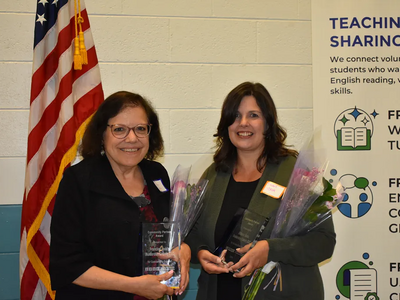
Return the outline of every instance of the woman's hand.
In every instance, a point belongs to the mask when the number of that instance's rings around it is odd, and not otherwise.
[[[236,250],[241,254],[246,253],[236,264],[230,267],[231,272],[235,272],[240,269],[240,271],[234,274],[233,277],[241,278],[247,275],[250,275],[254,270],[259,268],[263,266],[267,263],[268,259],[269,251],[269,243],[265,240],[257,242],[253,248],[249,250],[250,244]]]
[[[190,266],[191,252],[190,248],[186,243],[182,243],[180,249],[178,247],[174,248],[170,253],[157,254],[157,257],[163,260],[165,260],[170,259],[174,261],[178,261],[179,259],[180,267],[181,277],[179,289],[175,290],[175,294],[177,295],[181,295],[185,290],[189,282],[189,274]]]
[[[172,295],[174,291],[173,289],[159,282],[170,279],[173,274],[172,270],[161,275],[147,275],[131,277],[119,274],[94,266],[93,266],[72,282],[75,284],[85,287],[102,290],[114,290],[139,295],[151,299],[160,299],[164,294]]]
[[[179,289],[175,291],[176,296],[177,294],[181,295],[185,290],[189,282],[189,274],[190,266],[191,252],[190,248],[186,243],[182,243],[180,253],[180,259],[181,275],[181,279]]]
[[[222,262],[220,257],[214,255],[207,250],[202,249],[198,253],[198,258],[203,268],[206,272],[210,274],[214,274],[229,273],[229,271]]]
[[[144,275],[139,277],[135,277],[135,290],[133,293],[144,297],[148,299],[158,299],[162,297],[167,294],[169,295],[173,295],[174,291],[172,288],[168,287],[164,284],[160,283],[162,281],[167,280],[172,277],[174,271],[170,271],[160,275]]]

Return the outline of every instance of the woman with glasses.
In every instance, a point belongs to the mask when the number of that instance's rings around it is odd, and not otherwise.
[[[108,97],[100,106],[89,123],[84,134],[80,150],[83,160],[65,171],[58,191],[51,223],[50,270],[52,287],[56,292],[56,300],[69,299],[157,299],[166,294],[172,295],[174,290],[159,282],[171,278],[172,272],[161,275],[142,275],[141,222],[163,222],[169,217],[170,201],[170,181],[164,166],[152,160],[163,153],[163,143],[157,115],[149,102],[139,95],[128,92],[117,92]],[[188,282],[190,248],[184,243],[181,249],[181,286],[175,293],[182,293]]]
[[[323,300],[324,296],[323,286],[318,264],[332,255],[335,244],[335,234],[331,218],[306,235],[276,239],[269,239],[274,223],[275,214],[280,204],[281,192],[274,192],[281,186],[286,187],[296,161],[297,152],[285,145],[286,132],[279,124],[275,105],[267,89],[260,83],[244,82],[233,89],[226,97],[222,107],[221,116],[215,137],[217,141],[217,149],[214,155],[214,163],[204,172],[203,177],[209,180],[208,190],[204,198],[204,209],[195,226],[186,239],[192,250],[194,262],[200,262],[202,268],[198,283],[197,300],[240,300],[253,271],[271,261],[280,262],[282,276],[277,275],[276,269],[266,276],[255,299]],[[239,208],[244,208],[270,219],[258,242],[251,243],[251,247],[244,247],[238,250],[243,256],[234,264],[227,259],[226,263],[216,250],[228,235],[230,224]],[[249,230],[245,225],[242,231],[236,232],[232,244],[245,237]],[[251,241],[256,236],[248,237]]]

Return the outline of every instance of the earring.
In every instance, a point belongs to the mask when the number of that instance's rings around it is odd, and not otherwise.
[[[100,152],[101,156],[104,156],[105,154],[104,146],[104,142],[102,140],[101,147],[101,151]]]

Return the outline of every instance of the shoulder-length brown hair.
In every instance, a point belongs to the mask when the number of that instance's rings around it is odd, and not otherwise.
[[[253,96],[256,100],[257,104],[262,112],[264,119],[265,117],[266,131],[264,134],[264,149],[257,162],[257,167],[260,171],[266,166],[267,162],[272,163],[278,162],[279,158],[291,155],[297,156],[298,152],[289,148],[284,144],[288,133],[279,125],[276,108],[271,96],[265,87],[261,83],[244,82],[233,89],[227,96],[224,101],[222,108],[220,121],[217,129],[217,133],[213,135],[216,139],[217,149],[214,155],[214,160],[217,171],[228,171],[236,161],[237,157],[237,149],[232,143],[229,138],[228,127],[234,123],[239,106],[242,100],[246,96]]]
[[[160,129],[158,117],[150,102],[138,94],[125,91],[119,91],[109,96],[99,107],[88,124],[83,137],[80,152],[84,159],[85,158],[92,157],[101,155],[103,138],[103,134],[107,128],[108,120],[114,117],[127,107],[141,107],[145,110],[149,124],[153,124],[152,125],[149,137],[149,150],[145,157],[147,159],[152,160],[163,154],[164,147]]]

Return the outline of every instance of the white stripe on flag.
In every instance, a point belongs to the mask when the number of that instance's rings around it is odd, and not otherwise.
[[[46,287],[44,285],[40,279],[39,278],[36,288],[32,297],[32,300],[42,300],[46,299],[47,291]]]
[[[50,231],[51,217],[47,210],[46,211],[46,212],[41,223],[40,229],[39,230],[49,245],[50,245]]]
[[[22,277],[26,267],[29,261],[29,259],[27,255],[27,243],[26,245],[27,239],[27,235],[26,228],[24,228],[22,232],[20,244],[20,274],[19,272],[20,278],[20,282],[22,279]]]

